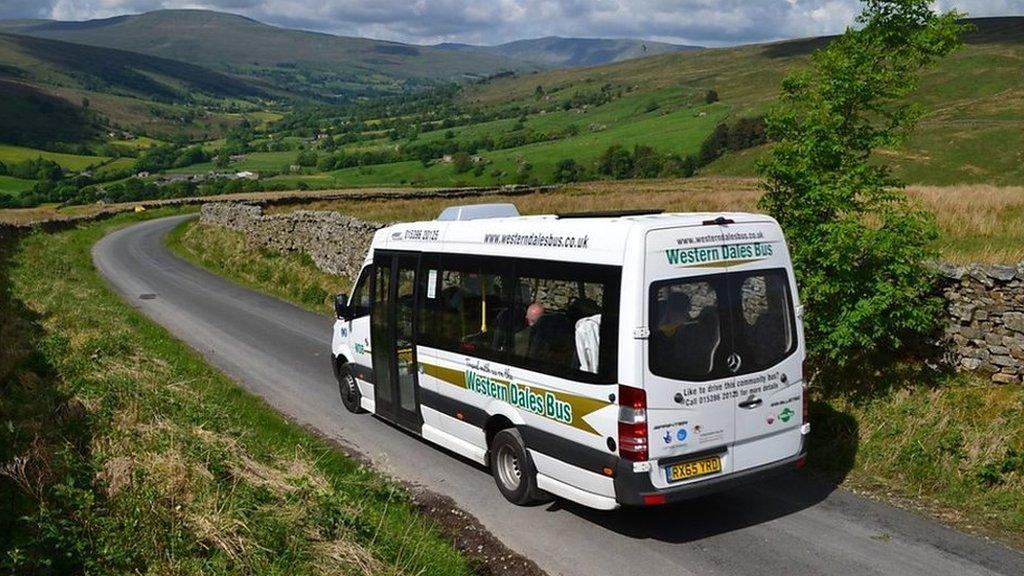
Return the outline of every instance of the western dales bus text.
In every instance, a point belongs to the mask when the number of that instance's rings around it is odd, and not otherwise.
[[[573,414],[572,406],[568,403],[558,399],[552,392],[546,391],[539,393],[535,392],[528,386],[520,385],[510,381],[500,381],[472,371],[465,371],[465,378],[466,388],[479,394],[503,401],[530,412],[553,419],[566,424],[572,424]]]
[[[666,249],[665,253],[669,264],[682,266],[693,265],[700,265],[713,263],[767,258],[773,255],[773,246],[769,243],[755,243],[702,247]]]

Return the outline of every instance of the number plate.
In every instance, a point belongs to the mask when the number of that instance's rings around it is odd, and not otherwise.
[[[676,482],[696,477],[718,473],[722,471],[721,460],[719,456],[711,456],[696,460],[675,464],[665,468],[668,482]]]

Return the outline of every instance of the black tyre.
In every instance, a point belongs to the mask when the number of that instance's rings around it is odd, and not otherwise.
[[[513,427],[499,431],[493,438],[490,449],[490,461],[492,474],[501,493],[511,503],[522,506],[541,501],[540,493],[536,483],[536,471],[527,451],[519,431]]]
[[[340,393],[343,404],[348,411],[355,414],[363,413],[365,411],[360,406],[361,394],[355,379],[348,364],[343,364],[338,371],[338,380]]]

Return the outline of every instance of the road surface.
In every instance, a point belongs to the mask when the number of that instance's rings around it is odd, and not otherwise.
[[[487,471],[421,441],[369,415],[352,415],[343,410],[330,366],[331,320],[250,290],[195,267],[171,254],[162,243],[164,235],[185,217],[173,217],[138,224],[111,234],[94,246],[94,264],[126,301],[188,343],[244,387],[292,418],[364,453],[386,472],[451,497],[512,549],[530,558],[551,575],[698,575],[894,574],[951,575],[1024,574],[1024,554],[986,540],[954,531],[922,516],[879,504],[794,473],[767,484],[743,488],[668,508],[596,512],[563,501],[529,508],[514,507],[501,497]]]

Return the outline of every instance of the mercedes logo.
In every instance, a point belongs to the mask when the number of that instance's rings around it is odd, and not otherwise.
[[[726,360],[727,368],[733,373],[737,372],[741,366],[742,360],[740,356],[735,353],[733,353],[728,356]]]

